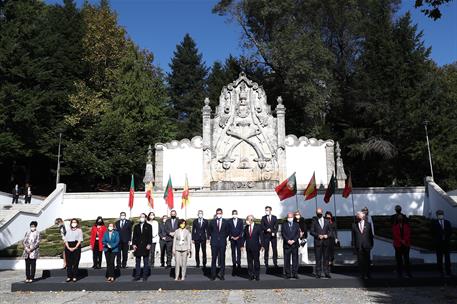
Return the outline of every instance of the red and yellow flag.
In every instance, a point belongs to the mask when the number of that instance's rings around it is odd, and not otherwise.
[[[151,180],[146,186],[146,196],[148,203],[148,204],[152,210],[154,207],[153,190],[153,185]]]
[[[312,177],[307,186],[304,192],[304,199],[307,200],[311,199],[317,196],[317,188],[315,176],[315,172],[314,171]]]
[[[189,202],[189,188],[187,175],[186,173],[185,179],[185,183],[184,188],[182,194],[182,202],[181,209],[186,208]]]

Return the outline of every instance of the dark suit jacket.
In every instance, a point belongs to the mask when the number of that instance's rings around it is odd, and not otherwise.
[[[175,232],[178,228],[178,222],[179,220],[177,216],[174,221],[174,225],[172,225],[172,220],[170,217],[165,223],[164,228],[166,235],[166,241],[172,241],[173,239],[173,238],[170,234],[171,232]]]
[[[314,246],[317,247],[324,245],[328,245],[329,241],[328,239],[329,238],[320,240],[318,237],[320,235],[328,235],[330,238],[332,234],[330,222],[326,219],[324,219],[324,224],[323,229],[319,223],[319,219],[316,217],[314,217],[311,226],[310,230],[310,234],[314,237]]]
[[[283,240],[283,248],[299,247],[297,246],[299,246],[299,242],[298,242],[300,234],[300,230],[299,226],[296,222],[292,222],[292,227],[289,227],[289,223],[287,221],[282,224],[282,228],[281,232]],[[287,244],[289,240],[294,240],[295,242],[291,245]]]
[[[13,198],[14,197],[19,197],[21,193],[21,189],[20,187],[16,190],[15,186],[12,191]]]
[[[306,223],[305,219],[303,217],[299,217],[301,218],[297,221],[298,220],[294,218],[294,222],[295,220],[299,225],[300,229],[303,234],[303,238],[307,238],[308,234]]]
[[[227,243],[227,239],[229,235],[229,226],[226,220],[224,219],[220,219],[222,220],[220,232],[217,225],[217,219],[215,219],[210,221],[208,228],[208,235],[211,239],[210,240],[210,245],[213,246],[220,246],[225,247]]]
[[[135,225],[133,232],[132,245],[138,246],[134,253],[135,256],[148,256],[149,254],[149,250],[145,247],[152,244],[152,226],[146,222],[144,223],[143,224],[143,228],[141,232],[140,223]]]
[[[132,223],[131,221],[126,219],[125,222],[125,223],[121,230],[120,223],[121,222],[120,220],[116,221],[115,225],[120,237],[120,242],[126,243],[130,241],[131,241],[132,235]]]
[[[371,250],[373,247],[374,242],[373,233],[371,227],[371,223],[365,220],[364,225],[363,233],[362,234],[359,228],[359,223],[353,223],[352,226],[352,246],[357,250],[365,249],[366,250]]]
[[[451,224],[448,220],[444,219],[444,231],[441,226],[438,219],[434,219],[431,224],[432,224],[432,227],[433,239],[436,245],[437,245],[443,242],[446,244],[449,244],[452,233],[452,229]]]
[[[159,222],[159,231],[158,236],[159,234],[160,241],[164,241],[163,238],[165,237],[166,239],[165,223],[161,222]]]
[[[243,237],[243,246],[245,246],[247,250],[258,251],[261,249],[263,240],[262,238],[263,236],[263,231],[260,225],[258,224],[254,224],[252,232],[252,234],[249,233],[249,227],[247,224],[244,228]]]
[[[278,224],[277,217],[273,215],[271,215],[271,219],[270,223],[268,222],[267,217],[268,216],[264,215],[261,220],[261,226],[265,237],[271,237],[273,233],[275,238],[277,236],[278,228]],[[271,233],[266,231],[268,230],[266,229],[271,229]]]
[[[237,219],[237,221],[236,228],[233,222],[233,218],[228,220],[227,220],[229,228],[229,237],[239,237],[238,241],[237,239],[236,241],[231,239],[230,240],[235,242],[241,245],[242,244],[243,228],[243,223],[241,219]]]
[[[192,240],[195,241],[205,241],[207,240],[208,228],[208,220],[204,219],[202,219],[202,223],[200,227],[199,220],[200,219],[196,219],[193,221],[192,228]]]

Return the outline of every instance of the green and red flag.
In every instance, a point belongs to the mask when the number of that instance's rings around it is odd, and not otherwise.
[[[129,195],[129,201],[128,205],[130,209],[130,211],[133,207],[134,201],[134,177],[132,173],[131,177],[131,181]]]
[[[169,209],[173,209],[174,207],[174,203],[173,190],[171,176],[170,174],[166,188],[164,192],[164,198],[167,205]]]
[[[349,196],[352,192],[352,181],[351,174],[349,174],[349,175],[345,182],[345,186],[344,189],[342,193],[342,197],[345,198],[349,197]]]
[[[315,176],[315,172],[314,171],[312,177],[305,190],[304,193],[305,200],[308,200],[313,198],[317,196],[317,188]]]
[[[295,195],[296,195],[297,189],[295,173],[295,171],[291,176],[280,184],[275,188],[275,191],[280,199],[282,201],[286,199]]]
[[[146,188],[146,196],[148,203],[148,204],[152,210],[154,207],[153,190],[153,186],[152,181],[151,181],[147,183]]]
[[[181,209],[186,208],[189,202],[189,188],[187,175],[186,173],[185,179],[185,183],[184,188],[182,194],[182,202]]]
[[[334,174],[332,174],[331,178],[326,191],[325,194],[324,199],[325,203],[327,203],[329,202],[331,197],[335,192],[336,184],[336,180]]]

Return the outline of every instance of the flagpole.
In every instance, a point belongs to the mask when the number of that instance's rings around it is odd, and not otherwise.
[[[332,196],[334,197],[333,201],[334,199],[334,213],[335,225],[336,227],[337,217],[336,202],[336,193]]]
[[[318,202],[317,197],[318,196],[316,193],[315,200],[315,211],[316,211],[318,206]]]
[[[353,220],[355,224],[355,207],[353,195],[353,191],[351,191],[352,206],[353,210]]]
[[[298,194],[295,195],[296,201],[296,209],[298,212],[299,208],[298,199]]]

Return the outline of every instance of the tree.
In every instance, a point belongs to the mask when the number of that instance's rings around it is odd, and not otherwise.
[[[205,85],[207,70],[202,60],[202,56],[198,51],[196,44],[189,34],[186,34],[183,40],[176,48],[170,65],[171,71],[168,75],[168,89],[170,98],[170,102],[174,111],[174,119],[177,123],[179,131],[177,135],[181,138],[191,138],[198,135],[201,136],[201,111],[206,94],[206,89]]]
[[[453,1],[454,0],[416,0],[415,3],[415,8],[421,8],[421,12],[425,14],[428,17],[433,19],[434,20],[440,19],[442,17],[441,8],[444,5]]]

